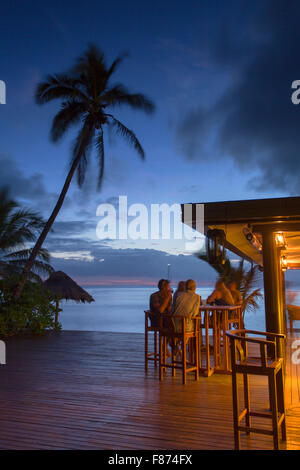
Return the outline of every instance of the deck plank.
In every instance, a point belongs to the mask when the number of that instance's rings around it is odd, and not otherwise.
[[[231,393],[231,376],[216,374],[208,378],[202,376],[197,383],[189,376],[187,386],[182,385],[179,373],[174,379],[169,372],[163,384],[158,381],[158,371],[150,364],[149,373],[145,375],[143,360],[144,336],[140,334],[64,331],[39,337],[10,338],[7,342],[7,364],[0,368],[1,383],[0,390],[0,449],[200,449],[233,449],[233,438]],[[295,388],[291,391],[292,405],[287,414],[288,440],[285,448],[292,449],[300,448],[300,409],[297,405],[298,368],[290,365],[290,372],[296,376],[289,382]],[[258,377],[251,377],[251,396],[253,408],[267,409],[268,401],[266,379]],[[272,437],[255,434],[252,438],[242,435],[242,447],[246,449],[272,449]],[[260,421],[256,419],[255,423],[259,425]]]

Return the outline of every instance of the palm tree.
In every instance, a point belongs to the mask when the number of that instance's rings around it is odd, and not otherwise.
[[[44,225],[44,222],[40,216],[32,211],[20,208],[19,204],[10,198],[8,190],[5,188],[0,190],[0,277],[8,277],[20,275],[33,250],[26,248],[26,244],[35,240],[36,236]],[[29,279],[37,281],[41,280],[39,274],[48,274],[54,270],[49,264],[50,257],[48,251],[41,248],[38,252],[37,256],[29,272]]]
[[[154,110],[154,103],[141,93],[131,93],[121,84],[110,85],[111,78],[124,57],[120,56],[108,67],[103,54],[95,45],[90,45],[85,54],[79,58],[76,64],[67,74],[51,75],[43,82],[38,85],[36,95],[36,100],[39,105],[55,100],[61,100],[61,108],[54,118],[51,130],[51,139],[56,143],[73,125],[80,124],[80,128],[74,143],[69,171],[55,207],[43,229],[34,247],[17,286],[14,298],[17,299],[22,291],[25,282],[38,251],[41,247],[61,208],[75,172],[77,173],[77,182],[80,188],[84,181],[91,149],[95,146],[98,162],[98,188],[100,189],[103,180],[105,164],[104,143],[104,127],[110,128],[123,137],[132,145],[142,159],[146,158],[141,144],[133,131],[128,128],[113,115],[111,110],[117,107],[125,105],[150,113]]]
[[[224,264],[209,264],[219,273],[219,278],[226,284],[232,281],[236,281],[237,289],[242,293],[242,309],[243,321],[247,310],[255,310],[259,308],[258,301],[262,296],[260,288],[256,288],[259,275],[259,265],[251,266],[249,270],[245,270],[243,260],[239,262],[237,267],[233,266],[232,262],[226,257]],[[208,258],[205,254],[199,252],[196,256],[200,259],[209,263]]]

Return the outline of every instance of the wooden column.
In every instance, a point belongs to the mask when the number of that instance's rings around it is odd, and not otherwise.
[[[262,234],[263,236],[263,254],[264,276],[264,287],[265,309],[266,330],[275,333],[284,333],[283,322],[282,288],[282,279],[280,271],[280,252],[276,245],[274,232],[265,230]],[[278,352],[279,357],[283,357],[282,346]]]
[[[283,271],[281,271],[282,281],[282,290],[283,308],[283,321],[284,333],[287,334],[287,320],[286,301],[286,287],[285,276],[285,272]]]

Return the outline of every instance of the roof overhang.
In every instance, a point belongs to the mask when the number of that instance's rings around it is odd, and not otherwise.
[[[261,241],[261,235],[264,231],[269,230],[276,232],[282,232],[286,242],[286,246],[282,250],[282,254],[286,256],[288,263],[289,269],[299,269],[300,265],[300,197],[281,198],[231,201],[200,203],[192,203],[192,219],[187,221],[184,217],[184,204],[182,204],[182,221],[193,228],[196,229],[196,204],[204,204],[204,231],[206,235],[208,229],[215,228],[223,229],[226,235],[226,248],[245,259],[252,262],[262,265],[262,254],[259,250],[259,244]],[[248,241],[245,234],[248,230],[254,234],[258,243],[253,244]]]

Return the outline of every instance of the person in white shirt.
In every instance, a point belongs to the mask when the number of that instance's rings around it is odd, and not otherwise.
[[[178,315],[187,317],[186,324],[186,331],[192,331],[194,327],[194,322],[189,319],[196,316],[199,314],[199,310],[201,298],[198,294],[195,293],[196,289],[196,284],[194,280],[190,279],[186,281],[186,291],[177,296],[176,300],[173,306],[172,314],[176,316]],[[176,332],[181,332],[182,324],[182,320],[178,318],[174,318],[174,324]]]

